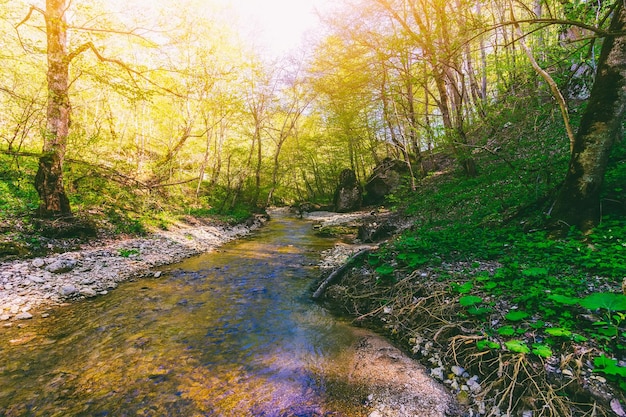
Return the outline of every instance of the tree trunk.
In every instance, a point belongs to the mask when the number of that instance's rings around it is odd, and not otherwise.
[[[70,122],[70,105],[68,92],[69,84],[69,61],[67,51],[67,28],[65,18],[65,13],[67,6],[67,0],[47,0],[45,17],[47,34],[47,50],[48,68],[47,77],[48,89],[47,122],[42,155],[39,160],[38,171],[35,178],[35,186],[40,198],[39,214],[44,217],[71,214],[70,205],[63,184],[63,164]]]
[[[568,171],[564,182],[551,213],[553,226],[576,226],[587,232],[599,223],[601,215],[600,193],[611,148],[621,134],[626,105],[626,35],[605,37],[603,44],[597,74],[590,97],[573,144]],[[610,27],[610,33],[623,33],[626,28],[626,9],[619,0]]]

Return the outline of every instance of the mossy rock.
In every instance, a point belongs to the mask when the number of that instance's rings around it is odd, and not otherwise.
[[[356,235],[358,231],[358,227],[354,226],[324,226],[316,229],[315,234],[322,237],[338,237],[350,235]]]

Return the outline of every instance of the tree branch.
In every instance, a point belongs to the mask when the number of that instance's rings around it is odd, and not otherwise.
[[[150,84],[179,98],[185,98],[185,96],[172,90],[162,86],[154,82],[140,72],[132,68],[121,60],[110,58],[103,56],[93,43],[91,41],[81,45],[67,55],[66,59],[70,62],[83,53],[87,51],[92,51],[99,61],[104,62],[111,63],[123,68],[135,83],[134,76],[137,76]]]
[[[573,130],[570,124],[569,116],[566,102],[555,81],[537,62],[531,50],[526,44],[523,33],[520,26],[515,19],[513,12],[513,6],[510,2],[511,8],[510,12],[512,21],[519,37],[518,41],[528,58],[532,66],[535,70],[545,81],[549,86],[559,106],[566,130],[570,143],[570,152],[573,152],[575,137]]]

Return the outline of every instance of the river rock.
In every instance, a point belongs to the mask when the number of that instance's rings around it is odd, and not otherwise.
[[[44,266],[45,265],[45,261],[44,260],[40,258],[35,258],[31,263],[32,266],[36,268],[40,268]]]
[[[335,212],[343,213],[357,210],[361,208],[363,190],[355,175],[354,170],[346,169],[341,172],[338,185],[335,192],[333,202]]]
[[[365,185],[366,197],[366,202],[369,204],[376,204],[382,202],[387,195],[393,191],[400,185],[402,173],[406,172],[408,168],[406,163],[404,161],[396,160],[389,158],[385,158],[380,164],[376,166],[372,174]]]
[[[98,294],[97,293],[94,289],[88,287],[81,289],[79,293],[81,294],[80,295],[87,297],[94,297]]]
[[[76,260],[71,260],[61,259],[63,260],[58,260],[52,263],[46,267],[46,270],[53,273],[61,273],[68,272],[75,268],[77,264]]]
[[[23,312],[18,314],[15,316],[15,319],[20,320],[25,320],[32,319],[33,317],[33,315],[31,313],[27,312]]]
[[[73,285],[71,284],[67,284],[62,286],[59,292],[61,295],[65,297],[70,296],[77,293],[78,292],[77,288]]]

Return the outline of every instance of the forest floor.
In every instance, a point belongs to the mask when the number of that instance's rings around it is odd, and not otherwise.
[[[507,351],[489,344],[484,327],[474,328],[464,306],[455,301],[455,285],[449,282],[450,276],[462,278],[475,274],[492,275],[503,266],[497,259],[489,260],[470,259],[443,263],[435,267],[424,265],[392,283],[381,280],[379,273],[366,262],[355,262],[327,288],[321,300],[325,306],[339,314],[352,318],[354,324],[372,329],[388,338],[409,357],[425,366],[427,374],[447,387],[466,415],[479,416],[521,415],[525,417],[538,415],[553,416],[579,415],[600,416],[626,416],[620,400],[623,393],[607,384],[607,373],[595,371],[592,359],[598,348],[595,341],[579,339],[573,351],[567,343],[552,343],[546,353],[539,349],[543,345],[535,343],[533,351],[516,351],[517,346],[506,345]],[[364,228],[390,221],[396,225],[396,233],[409,227],[411,221],[396,214],[370,212],[357,217],[312,212],[308,217],[316,221],[319,234],[335,233],[343,236],[343,241],[324,253],[320,265],[321,271],[320,282],[366,248],[376,250],[385,245],[385,241],[365,243],[358,239]],[[513,317],[509,312],[518,311],[512,300],[502,297],[493,306],[493,316]],[[543,339],[532,327],[516,333],[522,346]],[[604,279],[596,276],[588,280],[590,291],[615,291]],[[474,348],[484,340],[487,349]],[[577,411],[571,410],[574,403]]]

